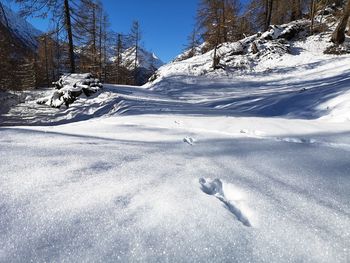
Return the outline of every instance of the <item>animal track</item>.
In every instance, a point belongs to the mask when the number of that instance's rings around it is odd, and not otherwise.
[[[194,145],[195,141],[193,138],[189,137],[185,137],[183,140],[183,142],[184,142],[190,145]]]
[[[199,178],[199,182],[201,186],[201,190],[206,194],[214,196],[221,201],[230,212],[244,225],[248,227],[252,226],[249,220],[245,214],[241,211],[235,203],[234,201],[228,200],[227,199],[224,192],[223,188],[223,184],[221,180],[219,179],[210,180],[212,179]]]
[[[265,133],[261,131],[256,130],[252,130],[242,129],[240,131],[241,134],[246,134],[248,136],[256,137],[260,137],[264,136]]]

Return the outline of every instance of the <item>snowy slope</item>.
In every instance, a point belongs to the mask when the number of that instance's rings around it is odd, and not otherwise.
[[[11,31],[13,35],[17,38],[25,45],[34,50],[38,47],[38,42],[36,38],[43,34],[42,33],[42,32],[33,27],[30,23],[28,23],[24,17],[17,13],[13,11],[4,5],[3,5],[5,13],[5,17],[1,10],[0,11],[0,23],[2,23],[6,28],[10,28]]]
[[[308,42],[296,42],[294,48],[302,51],[297,55],[287,54],[276,61],[275,68],[270,61],[266,70],[247,72],[241,76],[240,72],[226,73],[218,71],[202,76],[186,76],[174,74],[159,79],[155,82],[142,87],[119,86],[105,85],[104,92],[93,97],[94,99],[80,98],[68,109],[54,110],[36,104],[36,99],[47,96],[53,91],[47,90],[38,90],[30,92],[25,103],[20,104],[9,111],[0,115],[0,125],[65,123],[102,116],[150,114],[187,114],[239,116],[274,117],[298,119],[316,119],[321,118],[330,121],[349,121],[349,80],[350,73],[349,66],[350,55],[339,56],[323,55],[317,48],[317,39],[310,38]],[[185,70],[192,65],[183,63]]]
[[[0,168],[0,262],[43,261],[56,262],[266,262],[348,262],[350,257],[350,124],[349,119],[350,55],[336,56],[322,54],[329,37],[326,33],[291,42],[290,50],[268,59],[255,60],[251,69],[203,71],[210,63],[210,55],[206,54],[187,60],[166,65],[159,70],[157,80],[142,87],[104,85],[104,91],[88,99],[81,97],[69,108],[58,110],[37,105],[34,99],[51,91],[45,90],[30,91],[25,101],[0,116]]]
[[[307,20],[301,20],[278,26],[273,26],[266,32],[250,36],[239,41],[235,42],[224,43],[219,46],[217,51],[217,55],[220,59],[221,70],[213,70],[212,68],[214,49],[202,54],[198,50],[194,57],[184,60],[180,58],[187,55],[187,51],[182,54],[173,62],[163,66],[157,71],[158,79],[154,82],[157,82],[163,78],[167,78],[168,76],[181,75],[197,76],[219,74],[227,74],[235,76],[237,71],[241,75],[247,72],[261,72],[271,68],[277,68],[287,66],[280,64],[281,60],[287,61],[287,58],[295,57],[294,61],[300,63],[300,54],[303,50],[311,52],[304,52],[303,56],[307,53],[308,57],[305,57],[305,61],[312,57],[312,50],[307,49],[313,44],[317,44],[313,48],[317,55],[323,55],[323,51],[330,45],[328,36],[323,34],[309,37],[307,32],[310,22]],[[291,67],[296,65],[292,62],[288,65]],[[257,52],[252,51],[255,44]],[[203,48],[204,44],[198,48]]]
[[[279,26],[274,26],[268,31],[262,34],[249,37],[237,42],[223,44],[218,49],[218,53],[221,58],[221,69],[212,70],[213,50],[203,54],[198,54],[190,59],[178,60],[163,66],[156,73],[156,78],[151,82],[147,83],[144,87],[158,93],[170,95],[178,99],[199,103],[214,110],[222,110],[227,114],[244,114],[258,116],[283,116],[291,118],[323,118],[336,121],[350,121],[349,82],[349,64],[350,54],[339,56],[323,54],[325,50],[332,45],[329,40],[331,36],[331,31],[309,36],[307,30],[310,23],[306,20],[302,20]],[[350,51],[350,38],[348,37],[343,46]],[[284,39],[291,32],[297,32],[291,40]],[[253,44],[257,45],[258,53],[252,51]]]

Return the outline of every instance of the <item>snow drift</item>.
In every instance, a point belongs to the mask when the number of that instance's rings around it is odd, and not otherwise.
[[[61,77],[58,81],[53,83],[56,87],[58,91],[54,91],[51,95],[37,100],[37,104],[44,104],[56,108],[60,108],[64,103],[67,107],[71,104],[80,96],[83,94],[88,97],[97,92],[103,87],[99,80],[93,77],[92,74],[86,73],[88,74],[66,74]]]

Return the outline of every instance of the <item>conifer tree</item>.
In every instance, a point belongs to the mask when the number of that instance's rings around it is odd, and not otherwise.
[[[191,33],[190,34],[187,39],[188,41],[188,43],[185,48],[188,50],[188,54],[186,58],[189,58],[194,56],[196,52],[196,48],[200,45],[200,41],[198,37],[198,33],[196,29],[193,29]]]
[[[70,72],[74,73],[76,69],[75,64],[74,46],[73,37],[73,31],[72,24],[73,14],[77,12],[74,11],[73,4],[74,0],[34,0],[36,1],[30,0],[14,0],[19,4],[21,8],[21,13],[27,15],[38,15],[44,17],[50,15],[54,17],[62,17],[63,24],[65,29],[68,41],[68,53],[70,68]]]
[[[133,67],[133,82],[130,84],[134,84],[137,83],[138,69],[140,61],[139,54],[140,45],[141,37],[141,31],[140,26],[138,21],[133,21],[129,38],[131,43],[131,46],[134,50]]]
[[[117,84],[121,84],[121,76],[122,70],[121,72],[122,54],[124,50],[123,37],[123,35],[119,33],[117,35],[116,58],[115,60],[116,76],[116,80],[115,80]]]
[[[135,50],[134,65],[134,71],[136,71],[138,66],[139,56],[139,49],[141,37],[141,33],[140,26],[138,21],[133,21],[130,34],[130,40]]]
[[[213,68],[217,67],[220,59],[217,53],[217,49],[219,45],[225,42],[237,40],[237,37],[240,35],[237,31],[239,27],[238,19],[239,7],[239,1],[233,0],[201,0],[199,6],[197,13],[197,21],[198,27],[201,32],[202,37],[206,44],[206,49],[214,49],[213,60]]]

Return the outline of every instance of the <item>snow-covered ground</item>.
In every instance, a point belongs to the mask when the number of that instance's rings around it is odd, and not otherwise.
[[[159,78],[152,84],[140,87],[104,85],[104,91],[89,98],[81,97],[68,109],[54,109],[35,104],[35,99],[51,91],[46,90],[31,92],[27,99],[1,116],[0,141],[0,262],[73,262],[88,261],[113,262],[117,261],[178,262],[350,262],[350,123],[349,118],[350,56],[324,56],[312,38],[305,42],[295,42],[292,48],[296,53],[283,55],[272,62],[267,60],[241,77],[241,71],[226,73],[219,71],[204,75],[188,74],[187,70],[195,64],[193,60],[205,60],[205,56],[168,65],[160,69]]]
[[[169,116],[150,115],[107,118],[53,127],[17,127],[1,129],[0,149],[1,205],[0,259],[5,262],[26,260],[41,261],[225,261],[279,262],[284,261],[347,262],[349,258],[349,203],[350,143],[348,126],[336,124],[324,126],[319,122],[277,120],[254,118]],[[226,203],[201,190],[200,178],[219,179],[222,183]],[[251,226],[243,225],[241,214],[249,220]]]

